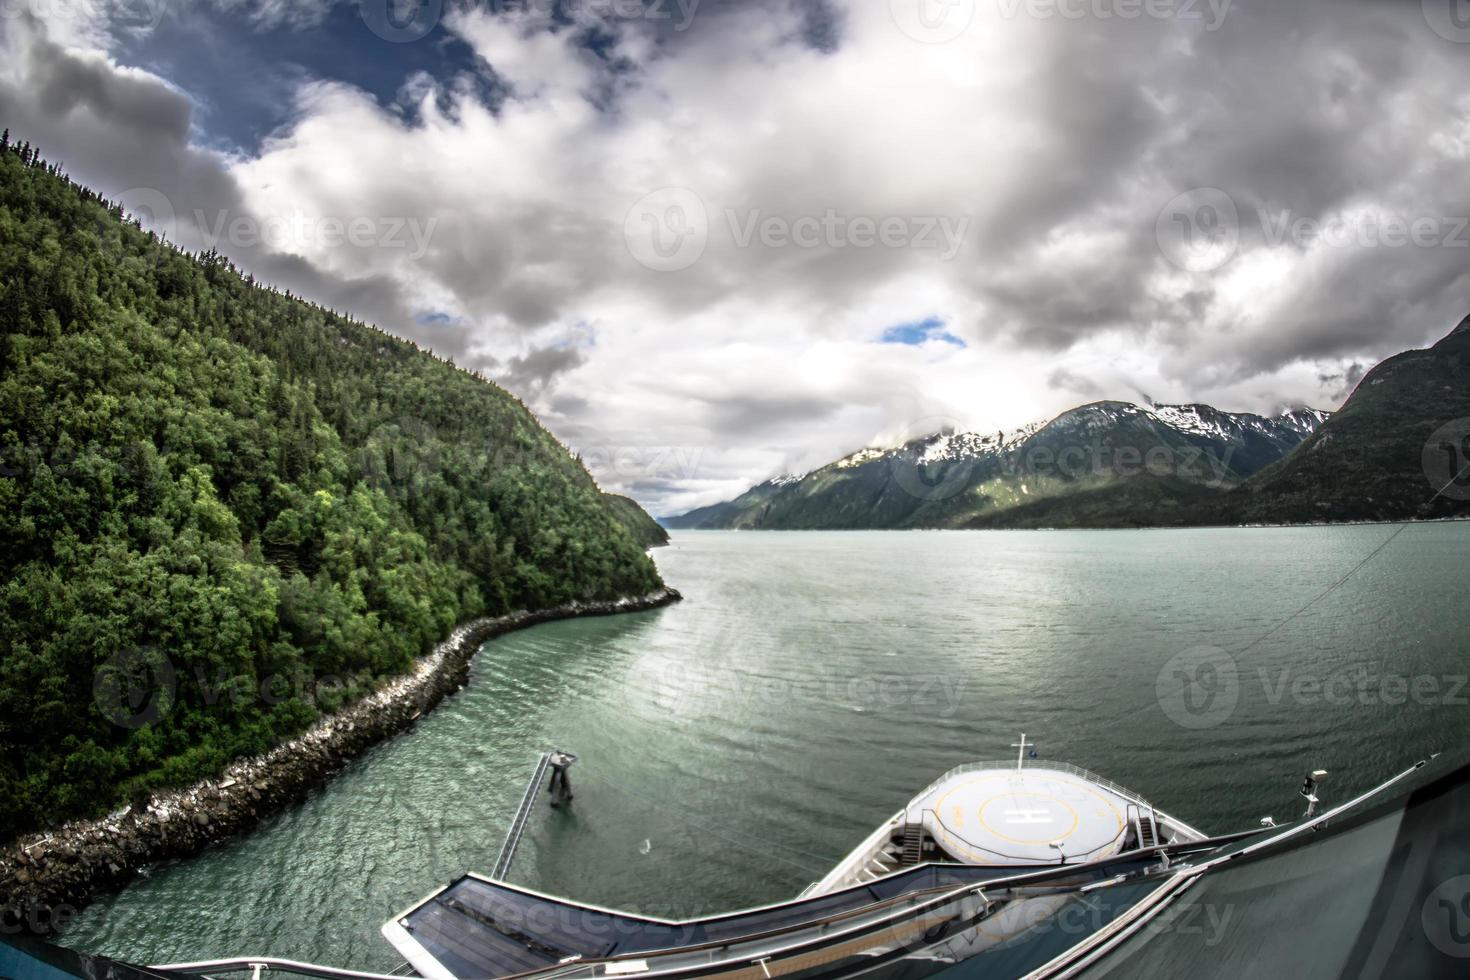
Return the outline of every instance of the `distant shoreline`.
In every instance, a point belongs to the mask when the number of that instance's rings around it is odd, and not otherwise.
[[[72,821],[51,832],[32,833],[8,842],[0,853],[0,929],[52,934],[101,893],[126,886],[140,870],[164,860],[192,856],[210,845],[242,833],[294,805],[364,751],[405,730],[465,684],[476,652],[487,641],[514,631],[556,620],[646,611],[682,600],[680,592],[667,587],[646,595],[616,600],[569,604],[531,612],[523,611],[464,623],[405,674],[387,681],[374,693],[315,722],[300,735],[259,756],[234,762],[217,777],[153,796],[140,815],[128,807],[102,818]]]
[[[1442,518],[1294,523],[1205,524],[1097,527],[1008,527],[964,528],[942,527],[878,528],[665,528],[670,534],[687,533],[915,533],[1060,532],[1064,531],[1095,532],[1142,531],[1223,530],[1355,527],[1360,526],[1390,526],[1416,524],[1423,525],[1470,522],[1470,516],[1447,516]]]

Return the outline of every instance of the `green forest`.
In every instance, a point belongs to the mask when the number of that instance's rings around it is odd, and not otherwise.
[[[356,690],[403,671],[461,621],[475,616],[650,592],[662,584],[647,554],[650,521],[629,501],[608,501],[579,462],[511,394],[403,340],[255,281],[221,255],[183,253],[7,135],[0,165],[0,610],[0,840],[74,816],[96,814],[162,787],[185,784],[298,732]]]

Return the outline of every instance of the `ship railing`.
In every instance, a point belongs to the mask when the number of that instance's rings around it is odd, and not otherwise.
[[[921,938],[963,919],[965,928],[978,923],[1013,899],[1079,895],[1084,887],[1077,875],[1092,877],[1091,887],[1117,884],[1117,879],[1104,877],[1103,862],[1088,862],[1072,868],[1042,867],[1017,870],[1017,875],[978,883],[940,885],[902,894],[856,909],[768,932],[680,947],[570,962],[557,966],[513,975],[505,980],[605,980],[625,976],[668,977],[701,972],[718,963],[729,974],[754,965],[768,977],[790,972],[778,962],[822,950],[850,949],[850,958],[867,957],[878,946],[892,946],[895,941],[915,943],[914,949],[930,942]],[[905,940],[906,925],[922,921],[925,925]],[[618,963],[631,961],[638,969],[619,971]],[[866,941],[870,949],[854,949]]]
[[[649,977],[703,970],[714,964],[726,965],[729,970],[756,964],[768,976],[779,975],[766,964],[816,949],[841,947],[846,942],[890,945],[905,923],[932,918],[923,931],[928,932],[962,916],[974,916],[978,913],[968,903],[981,902],[980,918],[989,912],[992,904],[986,896],[989,883],[956,886],[941,886],[896,896],[867,907],[833,915],[792,928],[774,929],[762,934],[618,957],[581,960],[552,968],[511,975],[515,978],[598,980],[620,976],[616,963],[630,959],[640,966],[636,973]]]
[[[149,969],[212,978],[235,974],[250,974],[253,980],[258,980],[266,973],[312,978],[316,980],[401,980],[406,974],[398,972],[402,967],[390,974],[367,972],[325,966],[280,958],[264,957],[240,957],[227,959],[157,965]]]
[[[1112,793],[1135,804],[1152,809],[1152,804],[1134,792],[1088,770],[1068,763],[1047,761],[1043,763],[1037,763],[1033,768],[1038,770],[1057,771],[1074,776],[1107,790]],[[989,761],[968,763],[954,768],[937,779],[916,796],[916,800],[923,799],[954,778],[967,773],[990,770],[1007,771],[1017,771],[1015,759],[1003,761]]]

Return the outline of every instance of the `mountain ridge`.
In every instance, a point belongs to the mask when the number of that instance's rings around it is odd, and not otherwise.
[[[1307,408],[1292,409],[1270,418],[1250,413],[1228,413],[1203,404],[1145,405],[1106,399],[1082,405],[1047,420],[996,433],[938,432],[892,448],[866,447],[798,477],[789,474],[762,482],[734,499],[661,520],[669,528],[844,528],[992,526],[1008,512],[1024,510],[1040,500],[1054,500],[1046,509],[1055,513],[1055,498],[1097,492],[1122,479],[1141,478],[1159,481],[1152,490],[1169,498],[1193,495],[1193,487],[1233,487],[1290,451],[1329,417],[1329,413]]]
[[[1039,427],[1025,427],[1020,448],[1003,439],[942,432],[892,449],[863,449],[780,487],[768,481],[732,500],[663,520],[669,528],[726,527],[777,529],[867,528],[1144,527],[1422,520],[1470,517],[1470,316],[1436,343],[1387,358],[1367,373],[1335,414],[1299,407],[1272,417],[1220,411],[1209,406],[1100,401],[1074,408]]]
[[[1341,409],[1293,453],[1257,474],[1241,488],[1224,516],[1237,521],[1307,522],[1433,519],[1470,514],[1470,317],[1435,344],[1391,356],[1366,373]]]

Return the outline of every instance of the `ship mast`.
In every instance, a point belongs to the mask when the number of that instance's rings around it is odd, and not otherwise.
[[[1028,746],[1025,733],[1023,732],[1019,743],[1012,743],[1011,747],[1018,748],[1017,772],[1023,771],[1026,750]],[[1035,742],[1029,744],[1034,748]]]

